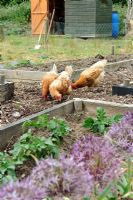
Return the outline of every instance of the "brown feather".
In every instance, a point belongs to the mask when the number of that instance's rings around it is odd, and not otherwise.
[[[49,92],[49,87],[52,82],[58,77],[58,76],[59,75],[54,72],[49,72],[43,77],[42,84],[42,98],[43,96],[46,100],[47,98],[47,96]]]
[[[79,79],[74,83],[72,84],[72,88],[74,89],[87,86],[90,87],[95,86],[100,83],[103,78],[104,70],[104,68],[107,62],[106,60],[101,60],[103,61],[100,61],[96,63],[89,68],[85,69],[80,75]]]

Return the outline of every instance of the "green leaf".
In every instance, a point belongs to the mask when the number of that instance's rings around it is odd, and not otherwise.
[[[51,121],[47,124],[49,125],[47,126],[49,130],[52,130],[56,128],[57,126],[57,124],[55,120],[53,119],[54,120],[49,120]]]
[[[102,200],[108,196],[106,195],[110,192],[112,185],[112,183],[109,184],[109,185],[105,187],[102,193],[98,196],[97,200]]]
[[[98,120],[102,121],[106,119],[107,118],[106,113],[106,112],[103,107],[98,107],[96,111],[96,115]]]
[[[129,192],[127,193],[122,197],[125,198],[131,198],[132,200],[133,196],[133,192]]]
[[[104,134],[105,130],[105,126],[106,125],[102,124],[98,126],[99,132],[100,133]]]
[[[88,117],[88,118],[84,120],[83,127],[88,128],[92,129],[90,128],[92,128],[94,123],[94,119],[90,117]]]
[[[96,110],[96,118],[89,117],[84,120],[83,127],[88,128],[89,128],[95,133],[102,135],[106,133],[108,129],[109,126],[113,124],[111,123],[118,122],[121,118],[122,116],[118,114],[111,117],[107,117],[106,111],[103,109],[105,108],[99,107]]]
[[[52,138],[48,137],[50,138],[48,138],[45,140],[45,144],[53,146],[55,146],[53,142],[52,143]]]

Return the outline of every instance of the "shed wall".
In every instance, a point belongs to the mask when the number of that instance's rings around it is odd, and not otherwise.
[[[98,0],[96,0],[96,36],[111,36],[112,34],[112,2],[111,0],[107,0],[103,1],[106,3],[102,3],[102,1]]]
[[[65,3],[65,34],[70,34],[74,36],[80,36],[87,37],[88,35],[94,37],[95,35],[95,26],[96,18],[95,14],[96,10],[96,4],[94,0],[77,0],[79,1],[73,0],[67,0]]]
[[[106,4],[101,2],[104,2],[100,0],[67,0],[65,3],[65,34],[68,34],[73,36],[90,37],[102,36],[101,37],[107,36],[111,36],[112,32],[112,0],[106,0],[104,1],[108,3]]]

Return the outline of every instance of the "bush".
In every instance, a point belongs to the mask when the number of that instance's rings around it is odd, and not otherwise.
[[[21,23],[25,24],[25,23],[29,22],[30,18],[30,3],[28,2],[24,2],[22,3],[18,6],[19,5],[14,5],[6,7],[4,8],[3,6],[0,10],[0,20],[1,22],[5,20],[6,20],[14,22]]]
[[[1,0],[0,3],[0,5],[4,6],[10,3],[10,0]]]
[[[22,3],[26,1],[30,1],[28,0],[1,0],[0,3],[0,5],[4,6],[7,5],[11,4],[12,5],[18,4]]]

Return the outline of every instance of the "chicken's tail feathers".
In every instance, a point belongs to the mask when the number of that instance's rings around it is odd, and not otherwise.
[[[102,62],[104,67],[107,65],[107,61],[108,60],[104,59],[100,61]]]
[[[68,74],[70,78],[73,72],[73,67],[70,65],[69,65],[65,67],[65,70]]]
[[[108,60],[104,59],[102,60],[101,60],[97,62],[90,67],[90,69],[94,69],[98,68],[102,70],[104,70],[105,67],[107,63],[107,61]]]
[[[57,67],[55,63],[54,63],[52,68],[51,71],[58,73]]]

